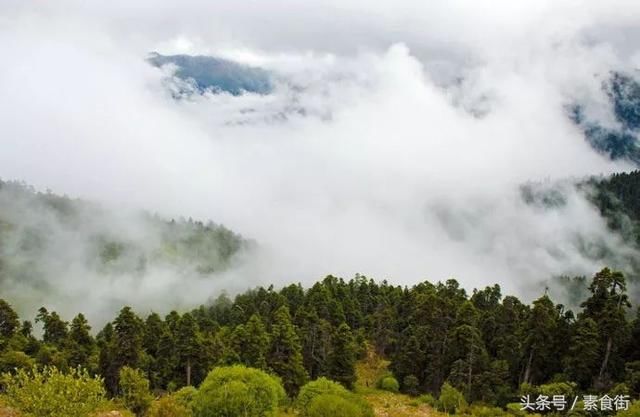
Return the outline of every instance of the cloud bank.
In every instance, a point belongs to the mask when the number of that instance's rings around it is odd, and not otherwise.
[[[567,273],[589,275],[603,265],[585,255],[577,242],[602,242],[624,253],[632,250],[607,230],[605,223],[583,197],[569,188],[566,206],[552,211],[528,206],[521,200],[520,185],[529,181],[569,179],[630,169],[629,163],[611,161],[593,151],[567,114],[567,105],[578,100],[602,123],[616,124],[602,89],[602,78],[613,69],[633,72],[640,64],[640,54],[635,42],[640,5],[633,1],[597,2],[497,1],[488,6],[464,0],[441,2],[284,1],[242,2],[167,1],[91,4],[71,0],[52,3],[10,0],[0,6],[0,176],[101,202],[115,210],[149,209],[164,215],[212,219],[258,241],[262,252],[228,281],[234,291],[265,283],[311,282],[329,273],[349,277],[357,272],[401,284],[455,277],[469,288],[496,282],[526,298],[538,297],[550,276]],[[281,76],[271,95],[198,94],[176,101],[166,83],[171,74],[144,61],[149,51],[211,55],[261,67]],[[194,291],[193,305],[204,301],[220,288],[212,284]],[[128,302],[143,303],[145,293],[136,292]],[[97,298],[86,286],[80,292]]]

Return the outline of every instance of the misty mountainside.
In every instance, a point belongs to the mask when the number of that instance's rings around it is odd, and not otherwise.
[[[625,159],[640,165],[640,145],[637,140],[640,132],[640,82],[632,75],[619,72],[612,72],[610,78],[603,83],[603,89],[607,95],[611,111],[617,124],[615,128],[602,126],[601,124],[588,119],[585,115],[583,106],[577,104],[571,107],[571,119],[581,127],[587,140],[595,150],[608,156],[613,160]]]
[[[55,287],[71,275],[78,275],[85,281],[91,278],[127,276],[134,279],[158,270],[170,271],[178,276],[187,274],[205,277],[225,270],[231,266],[236,255],[250,247],[250,242],[223,226],[191,220],[167,220],[148,213],[115,212],[93,203],[57,195],[50,192],[41,193],[21,183],[0,181],[0,292],[18,286],[46,289]]]
[[[185,82],[197,92],[202,93],[206,91],[215,93],[224,92],[234,95],[239,95],[245,92],[267,94],[272,91],[272,75],[264,69],[244,65],[228,60],[211,56],[195,55],[163,55],[153,52],[148,58],[148,62],[157,67],[172,65],[176,67],[174,75]]]
[[[640,295],[637,290],[637,285],[640,281],[640,170],[626,173],[618,173],[608,176],[590,177],[577,182],[569,181],[549,184],[535,183],[524,184],[521,188],[521,197],[527,204],[545,210],[559,210],[567,204],[569,188],[574,188],[581,194],[597,209],[611,231],[618,236],[625,246],[626,251],[608,241],[600,240],[592,240],[576,234],[574,244],[586,258],[614,264],[628,275],[630,283],[636,287],[632,292],[632,298],[637,299]],[[578,297],[586,291],[586,281],[584,277],[576,279],[561,276],[571,290],[569,295]]]

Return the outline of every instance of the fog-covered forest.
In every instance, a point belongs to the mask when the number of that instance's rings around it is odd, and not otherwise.
[[[225,0],[112,0],[108,2],[1,0],[0,9],[0,417],[535,417],[640,417],[640,44],[640,3],[636,0],[495,0],[263,1]]]

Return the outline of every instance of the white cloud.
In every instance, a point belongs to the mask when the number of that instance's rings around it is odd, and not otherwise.
[[[470,287],[497,281],[520,294],[552,274],[571,272],[589,273],[600,266],[580,255],[573,244],[577,233],[625,250],[581,197],[573,194],[564,210],[545,212],[525,207],[518,197],[517,185],[529,180],[558,179],[610,172],[629,168],[595,154],[566,116],[564,106],[574,98],[596,104],[603,101],[599,77],[612,68],[636,66],[638,53],[632,40],[620,36],[639,14],[638,2],[600,2],[496,1],[489,6],[472,1],[436,2],[289,1],[237,2],[191,2],[100,3],[7,1],[0,9],[0,136],[0,175],[82,197],[102,200],[116,208],[145,208],[165,214],[210,218],[258,240],[265,251],[258,262],[237,272],[246,288],[257,282],[313,281],[328,273],[346,276],[359,272],[400,283],[454,276]],[[144,63],[146,52],[156,49],[166,52],[211,53],[270,68],[289,79],[270,96],[204,96],[177,102],[163,88],[163,72]],[[131,298],[145,300],[146,291]],[[470,109],[485,113],[475,118]]]

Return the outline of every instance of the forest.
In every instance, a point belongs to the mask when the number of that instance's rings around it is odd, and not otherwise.
[[[2,293],[0,306],[0,416],[46,417],[63,416],[213,417],[260,416],[350,417],[448,415],[491,416],[554,415],[587,416],[614,415],[615,409],[597,411],[586,407],[588,396],[602,395],[628,402],[630,410],[617,410],[619,416],[638,416],[640,388],[640,310],[638,306],[636,268],[604,268],[589,277],[555,277],[569,292],[569,299],[558,302],[547,289],[524,300],[504,293],[498,284],[469,291],[454,279],[435,283],[427,281],[408,287],[357,275],[349,280],[330,275],[309,287],[296,283],[280,287],[258,287],[230,297],[222,291],[199,307],[161,314],[124,305],[104,326],[95,329],[82,311],[71,317],[43,307],[33,313],[33,321],[17,313],[20,301]],[[254,243],[220,225],[189,220],[165,220],[148,213],[139,214],[145,225],[143,234],[117,234],[131,223],[87,202],[35,191],[24,184],[0,182],[3,210],[0,216],[0,282],[7,288],[25,278],[38,279],[46,256],[71,235],[92,249],[84,252],[86,268],[106,280],[116,274],[144,274],[155,265],[172,265],[178,271],[186,269],[206,279],[227,267],[239,251],[249,250]],[[584,179],[575,185],[602,215],[610,229],[636,248],[640,240],[640,171]],[[531,185],[522,188],[523,201],[550,209],[564,201],[561,189],[545,189],[541,194]],[[534,408],[523,410],[523,401],[556,396],[576,400],[571,409]],[[162,304],[156,310],[169,311]]]
[[[518,402],[522,395],[603,393],[637,399],[640,387],[640,310],[631,308],[624,274],[604,267],[590,279],[589,297],[583,300],[580,311],[570,311],[544,293],[528,304],[513,296],[504,296],[498,284],[468,293],[456,280],[432,283],[426,281],[409,288],[357,276],[349,281],[329,276],[307,289],[295,283],[280,289],[260,287],[232,298],[222,295],[212,304],[181,313],[174,311],[163,317],[155,313],[142,317],[125,305],[116,317],[93,336],[92,328],[81,312],[69,320],[41,307],[34,322],[20,319],[8,300],[0,301],[0,369],[3,373],[3,401],[34,416],[60,415],[61,410],[41,411],[35,403],[37,397],[63,395],[42,387],[70,377],[80,396],[94,399],[94,412],[102,400],[111,399],[139,416],[219,416],[270,415],[289,411],[311,416],[373,416],[371,406],[357,394],[361,390],[375,387],[405,394],[443,412],[473,415],[522,415]],[[357,387],[357,365],[373,356],[388,359],[388,368],[379,380]],[[322,396],[339,397],[346,405],[338,410],[331,408],[337,399]],[[42,328],[41,337],[35,337],[34,325]],[[254,407],[249,415],[243,407]]]

